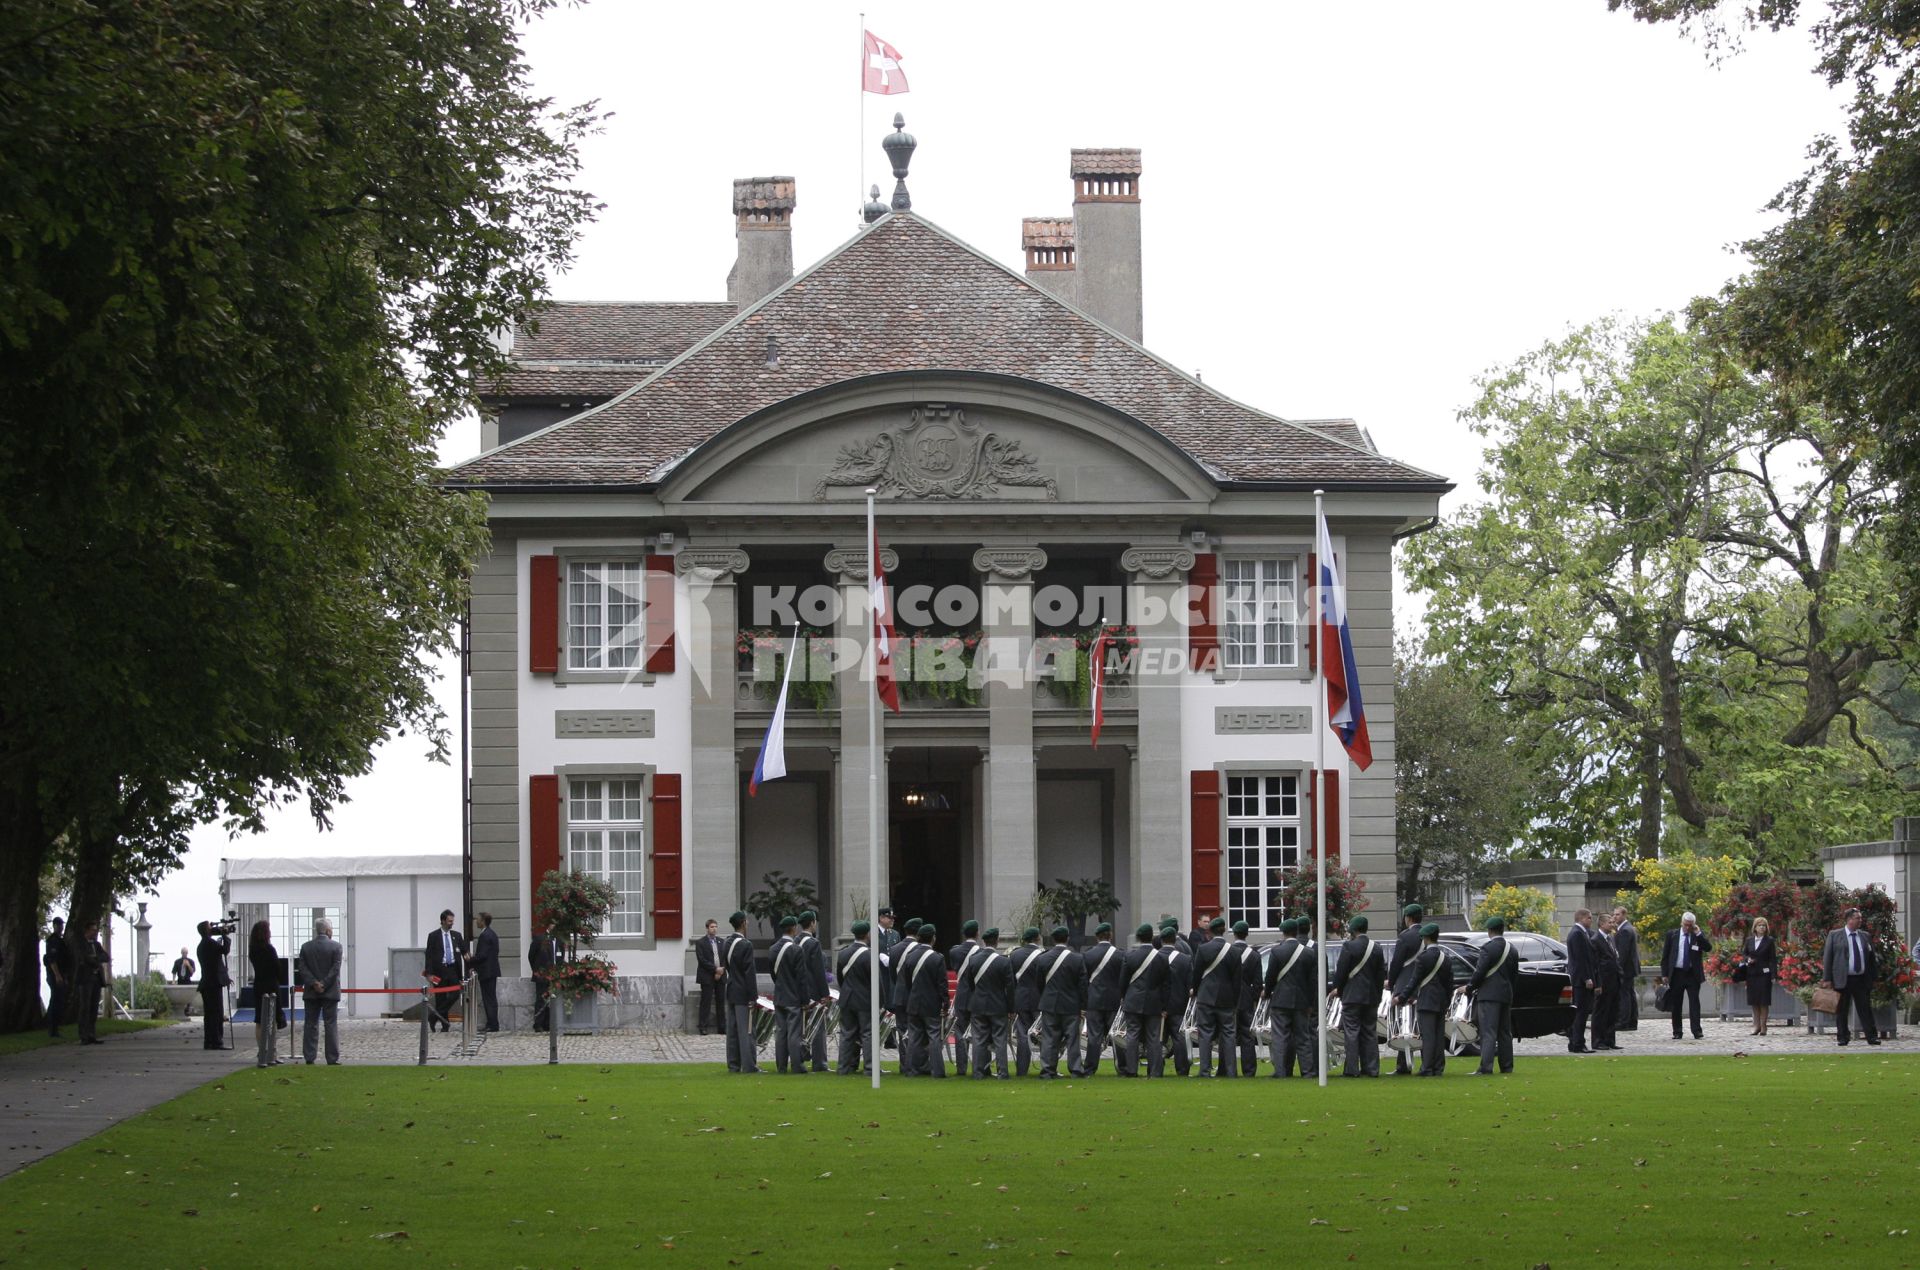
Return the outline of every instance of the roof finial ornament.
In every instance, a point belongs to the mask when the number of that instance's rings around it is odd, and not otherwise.
[[[878,184],[871,186],[870,200],[863,209],[864,223],[871,224],[881,217],[887,215],[890,209],[879,198],[880,192]]]
[[[892,196],[891,210],[897,212],[911,210],[911,200],[905,182],[910,162],[917,145],[915,138],[904,130],[904,114],[896,113],[893,123],[896,131],[883,139],[882,146],[891,165],[897,184]]]

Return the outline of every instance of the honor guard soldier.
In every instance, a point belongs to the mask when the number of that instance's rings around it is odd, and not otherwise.
[[[1014,1003],[1014,973],[1008,957],[998,951],[1000,934],[997,928],[989,928],[982,936],[983,947],[978,950],[966,975],[971,981],[970,1001],[972,1052],[971,1078],[987,1079],[991,1060],[996,1065],[991,1070],[1001,1080],[1011,1079],[1008,1068],[1008,1036]],[[957,1043],[964,1046],[968,1041],[957,1034]]]
[[[1022,1078],[1028,1074],[1033,1056],[1030,1034],[1039,1016],[1040,977],[1036,972],[1035,959],[1041,955],[1039,927],[1029,926],[1022,933],[1021,944],[1008,955],[1014,981],[1014,998],[1015,1019],[1014,1030],[1015,1072]]]
[[[880,928],[877,938],[877,951],[881,954],[890,954],[895,947],[902,942],[903,937],[901,931],[895,928],[895,911],[890,907],[882,907],[877,915],[880,923]]]
[[[1199,978],[1195,990],[1197,1023],[1199,1034],[1199,1075],[1204,1078],[1215,1074],[1211,1064],[1217,1052],[1219,1060],[1218,1077],[1229,1078],[1236,1076],[1236,1028],[1242,946],[1227,940],[1227,924],[1222,916],[1212,921],[1212,937],[1195,952],[1195,960]]]
[[[861,1053],[871,1046],[872,1006],[871,977],[873,950],[869,940],[870,924],[863,920],[852,923],[851,931],[854,941],[841,949],[836,956],[834,974],[839,986],[839,1057],[837,1071],[842,1075],[859,1074]],[[878,1061],[878,1055],[868,1052],[865,1068],[869,1072]]]
[[[923,923],[918,917],[908,919],[904,927],[906,934],[902,943],[897,946],[891,959],[892,979],[887,991],[888,1005],[894,1016],[901,1073],[913,1074],[920,1070],[918,1063],[909,1061],[909,1037],[907,1002],[907,968],[918,955],[922,946],[916,936]]]
[[[1487,920],[1485,928],[1490,937],[1481,947],[1479,961],[1466,989],[1472,998],[1479,1039],[1480,1058],[1477,1075],[1492,1075],[1497,1057],[1500,1073],[1511,1074],[1513,1067],[1513,1039],[1511,1013],[1519,974],[1519,960],[1506,938],[1503,918],[1494,917]]]
[[[1270,1055],[1274,1078],[1290,1077],[1297,1061],[1301,1076],[1317,1077],[1317,1031],[1322,1013],[1314,1008],[1316,974],[1308,947],[1299,937],[1304,919],[1287,919],[1281,924],[1282,941],[1271,949],[1263,981],[1263,994],[1268,1000],[1271,1032]]]
[[[1420,1076],[1438,1076],[1443,1073],[1446,1059],[1444,1026],[1447,1011],[1451,1003],[1454,981],[1452,957],[1439,945],[1440,928],[1437,923],[1426,923],[1419,928],[1423,946],[1411,965],[1409,1001],[1415,1006],[1421,1053]]]
[[[1095,944],[1079,954],[1087,970],[1087,1014],[1082,1065],[1078,1075],[1090,1077],[1097,1073],[1102,1052],[1115,1016],[1121,1008],[1124,985],[1123,974],[1124,957],[1112,942],[1112,924],[1103,921],[1095,929]]]
[[[1346,1053],[1343,1076],[1379,1076],[1379,1048],[1377,1026],[1377,1012],[1384,990],[1386,967],[1381,948],[1367,937],[1368,921],[1364,914],[1353,918],[1349,924],[1350,936],[1342,945],[1330,993],[1339,997],[1343,1005],[1342,1026]]]
[[[1254,1029],[1254,1018],[1260,994],[1264,970],[1262,956],[1265,950],[1253,947],[1247,940],[1250,925],[1244,920],[1235,922],[1232,929],[1236,943],[1240,946],[1241,966],[1239,992],[1236,1013],[1236,1032],[1240,1074],[1245,1078],[1257,1075],[1257,1041]]]
[[[955,1042],[955,1074],[963,1078],[969,1074],[969,1058],[971,1027],[971,981],[969,975],[971,962],[981,949],[979,938],[980,926],[978,920],[968,919],[962,925],[963,940],[949,949],[946,955],[947,967],[957,975],[953,995],[951,1020]]]
[[[1063,1055],[1067,1057],[1069,1074],[1073,1072],[1073,1055],[1078,1052],[1081,1014],[1086,1004],[1086,966],[1068,945],[1069,933],[1063,925],[1052,930],[1053,946],[1037,956],[1035,972],[1041,979],[1039,1003],[1042,1040],[1040,1079],[1057,1079],[1057,1066]]]
[[[775,1054],[776,1071],[782,1074],[806,1074],[806,1043],[803,1030],[804,1011],[811,998],[803,954],[795,934],[798,923],[797,916],[781,916],[778,924],[781,934],[770,950],[777,1024]]]
[[[731,933],[722,948],[721,963],[724,968],[723,984],[727,1014],[725,1031],[728,1072],[739,1074],[758,1074],[755,1037],[751,1022],[751,1010],[758,994],[752,941],[745,933],[747,914],[736,910],[729,918]]]
[[[907,969],[907,1016],[910,1026],[913,1052],[919,1067],[916,1074],[945,1078],[944,1039],[941,1034],[942,1019],[949,999],[945,961],[933,945],[938,930],[931,924],[923,924],[917,933],[918,945],[917,954]]]
[[[817,935],[817,914],[810,910],[798,915],[800,932],[799,937],[813,1005],[812,1018],[806,1040],[812,1071],[827,1072],[827,1020],[832,1000],[827,974],[825,951]]]
[[[1411,999],[1414,991],[1411,981],[1414,963],[1422,947],[1421,926],[1425,911],[1419,903],[1406,905],[1402,912],[1403,925],[1397,937],[1388,967],[1388,980],[1395,1000]],[[1401,1049],[1395,1051],[1394,1075],[1401,1076],[1413,1074],[1409,1051]]]
[[[1124,1018],[1124,1033],[1116,1054],[1116,1069],[1121,1077],[1132,1078],[1140,1075],[1140,1060],[1144,1043],[1147,1077],[1156,1078],[1163,1076],[1162,1017],[1166,1003],[1168,971],[1166,961],[1153,945],[1154,931],[1152,925],[1143,923],[1136,930],[1136,945],[1126,952],[1123,963],[1124,980],[1121,1007]]]
[[[1161,929],[1161,955],[1168,968],[1168,974],[1162,1028],[1163,1055],[1171,1055],[1177,1076],[1184,1077],[1190,1073],[1191,1061],[1188,1040],[1184,1026],[1186,1010],[1191,999],[1193,960],[1190,949],[1186,949],[1175,924],[1170,920]]]

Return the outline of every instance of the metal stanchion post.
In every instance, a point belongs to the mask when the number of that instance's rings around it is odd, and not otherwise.
[[[557,1049],[558,1036],[561,1026],[561,1011],[555,1007],[560,999],[557,990],[550,990],[547,1000],[549,1045],[550,1049],[549,1061],[550,1065],[558,1065]]]
[[[428,982],[422,986],[421,994],[423,1007],[420,1036],[418,1065],[427,1065],[430,1043],[429,1038],[430,1022],[434,1008],[432,984]]]
[[[289,1063],[295,1062],[295,1049],[294,1036],[296,1021],[296,999],[290,985],[287,990],[289,995],[288,1014],[288,1059]]]
[[[465,1056],[471,1056],[471,1039],[472,995],[475,976],[469,974],[463,982],[460,997],[463,1012],[461,1054]]]

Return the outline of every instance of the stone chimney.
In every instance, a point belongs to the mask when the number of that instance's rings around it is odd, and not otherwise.
[[[1143,325],[1140,199],[1141,151],[1136,148],[1092,148],[1071,150],[1070,173],[1074,182],[1075,303],[1094,317],[1138,343],[1142,340]]]
[[[728,301],[743,310],[790,280],[793,276],[791,217],[796,203],[795,180],[790,176],[738,179],[733,182],[733,210],[736,217],[737,259],[727,279]]]
[[[1022,221],[1022,243],[1026,258],[1025,271],[1028,281],[1066,302],[1076,304],[1075,225],[1071,218],[1055,217],[1028,217]]]

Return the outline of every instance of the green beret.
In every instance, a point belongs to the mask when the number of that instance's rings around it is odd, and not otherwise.
[[[1434,922],[1427,922],[1420,928],[1420,932],[1423,938],[1430,939],[1437,939],[1441,933],[1439,925]]]
[[[974,919],[969,919],[963,923],[962,930],[962,935],[970,937],[979,934],[980,928],[978,921]]]
[[[1424,910],[1423,906],[1417,903],[1407,905],[1403,910],[1402,917],[1412,919],[1419,919],[1424,917]]]
[[[982,935],[983,940],[990,941],[997,940],[1001,934],[998,927],[989,927]]]
[[[789,915],[783,915],[779,920],[777,924],[779,928],[783,930],[797,926],[798,920],[795,916]]]
[[[743,924],[747,919],[747,914],[742,911],[737,910],[729,916],[729,924],[735,926]]]
[[[1064,925],[1054,927],[1051,933],[1051,937],[1055,942],[1069,938],[1070,933]]]
[[[1235,922],[1232,929],[1236,936],[1244,937],[1248,934],[1250,927],[1246,921],[1242,920]]]
[[[1494,916],[1487,919],[1484,924],[1484,929],[1488,932],[1504,932],[1505,928],[1505,924],[1504,919],[1498,916]]]
[[[1136,937],[1140,939],[1151,939],[1154,933],[1154,927],[1149,923],[1141,923],[1136,930]]]
[[[1284,920],[1281,929],[1285,934],[1293,934],[1297,933],[1302,929],[1303,923],[1302,919],[1294,918]]]
[[[1366,932],[1369,928],[1368,920],[1363,914],[1353,918],[1349,923],[1349,931],[1356,934]]]
[[[916,917],[908,919],[903,928],[909,933],[916,933],[923,924],[922,920]]]
[[[1227,928],[1227,923],[1224,917],[1215,917],[1210,924],[1209,929],[1212,933],[1217,934],[1224,933]]]
[[[930,942],[937,936],[937,928],[931,923],[924,923],[916,934],[923,940]]]
[[[857,939],[863,939],[868,936],[871,929],[870,923],[864,920],[856,920],[851,927],[852,934]]]
[[[1028,941],[1037,940],[1041,934],[1040,929],[1036,926],[1027,926],[1022,933],[1022,941]]]
[[[1113,932],[1113,925],[1108,922],[1101,922],[1096,928],[1095,932],[1096,936],[1109,935]]]
[[[798,924],[805,925],[811,924],[817,921],[817,914],[811,910],[805,910],[798,914]]]

